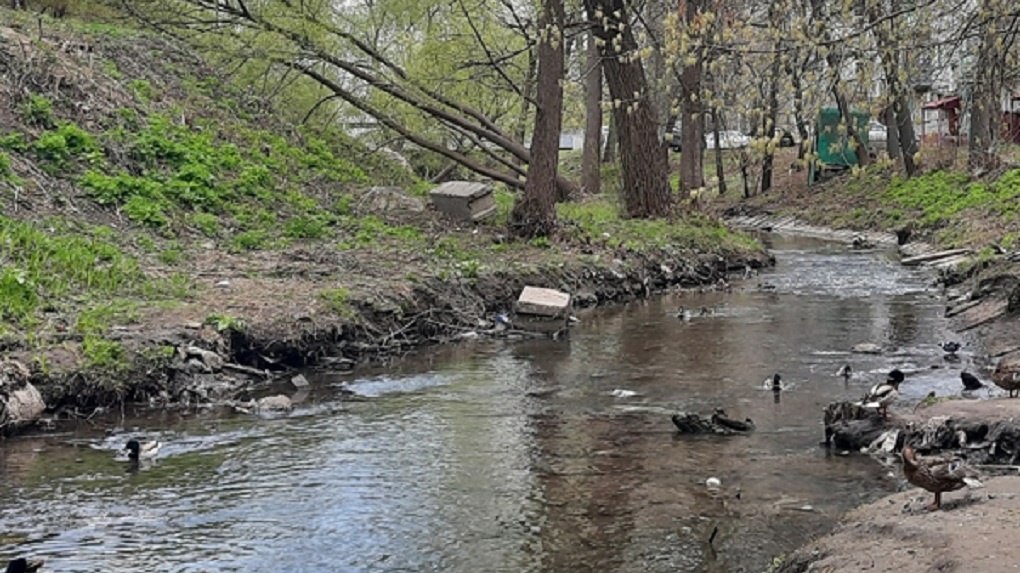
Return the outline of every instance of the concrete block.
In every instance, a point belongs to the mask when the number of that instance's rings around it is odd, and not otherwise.
[[[448,216],[461,221],[477,221],[494,214],[497,209],[491,186],[481,183],[462,181],[446,182],[430,191],[430,199],[437,210]]]
[[[517,301],[516,310],[519,315],[533,315],[552,318],[567,317],[571,302],[571,295],[563,292],[552,289],[525,286]]]

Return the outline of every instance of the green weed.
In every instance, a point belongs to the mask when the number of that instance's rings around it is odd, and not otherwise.
[[[206,317],[204,322],[214,327],[219,332],[229,331],[242,332],[246,329],[246,324],[244,320],[234,316],[217,314],[211,314]]]
[[[49,129],[54,126],[53,102],[44,96],[32,94],[23,107],[24,118],[27,123]]]
[[[319,298],[324,301],[330,310],[343,317],[349,319],[354,316],[354,311],[349,304],[350,291],[342,286],[337,288],[329,289],[319,292]]]

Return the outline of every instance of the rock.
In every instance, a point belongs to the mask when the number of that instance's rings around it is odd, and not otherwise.
[[[189,346],[184,349],[185,356],[198,358],[211,372],[218,372],[224,368],[225,360],[215,352],[197,347],[193,346]]]
[[[293,377],[292,377],[290,381],[295,388],[300,389],[306,388],[310,385],[306,378],[303,375],[299,374]]]
[[[4,360],[0,365],[0,434],[8,431],[35,422],[45,410],[46,406],[39,391],[29,381],[30,372],[22,363],[12,360]]]
[[[567,293],[551,289],[525,286],[518,299],[516,309],[518,314],[533,315],[552,318],[566,316],[571,302],[571,296]]]
[[[880,345],[872,343],[859,343],[852,347],[851,351],[855,353],[872,354],[879,354],[883,351]]]
[[[258,412],[281,412],[293,410],[292,400],[288,397],[282,394],[280,395],[270,396],[262,398],[256,402],[255,409]]]
[[[401,188],[395,187],[372,187],[365,192],[364,199],[371,210],[376,211],[396,211],[421,212],[425,210],[425,203],[421,199],[406,194]]]

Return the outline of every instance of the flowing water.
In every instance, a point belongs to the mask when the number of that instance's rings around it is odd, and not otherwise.
[[[271,420],[209,412],[84,423],[73,432],[21,437],[0,443],[0,558],[26,555],[46,558],[50,571],[355,572],[764,571],[771,558],[830,528],[842,512],[897,489],[901,478],[862,456],[837,456],[820,447],[822,406],[835,399],[858,396],[894,366],[909,371],[897,408],[910,408],[930,390],[956,391],[960,365],[945,367],[935,343],[946,335],[927,272],[902,268],[882,253],[852,253],[843,246],[787,237],[773,244],[779,265],[731,293],[681,294],[585,313],[568,340],[477,341],[421,353],[389,369],[348,375],[315,374],[312,391],[291,415]],[[680,410],[708,414],[715,406],[756,421],[758,431],[746,437],[677,437],[669,415]],[[131,434],[157,438],[165,443],[158,459],[134,472],[113,456]],[[881,343],[889,352],[879,356],[848,353],[859,342]],[[761,381],[779,371],[788,387],[776,399]],[[337,387],[344,382],[368,400],[342,401]],[[856,371],[849,383],[834,375],[848,361]],[[720,479],[723,487],[714,494],[704,486],[708,476]],[[695,311],[690,321],[676,318],[678,304]],[[635,396],[614,397],[613,390],[630,390]]]

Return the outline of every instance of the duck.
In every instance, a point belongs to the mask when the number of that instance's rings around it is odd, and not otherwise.
[[[964,370],[960,375],[961,380],[966,391],[970,391],[977,390],[984,387],[984,385],[976,376]]]
[[[711,416],[711,420],[713,424],[740,432],[749,432],[755,430],[756,426],[750,418],[747,418],[743,421],[729,418],[726,413],[722,408],[716,408]]]
[[[40,559],[15,558],[9,562],[6,568],[6,573],[31,573],[39,570],[45,562]]]
[[[136,439],[130,439],[125,446],[125,450],[127,451],[129,460],[136,462],[145,459],[153,459],[158,453],[162,444],[157,441],[140,442]]]
[[[675,314],[676,318],[685,321],[690,321],[692,317],[692,312],[684,307],[685,306],[680,306]]]
[[[903,463],[903,470],[907,481],[930,492],[934,493],[935,497],[933,503],[928,506],[929,510],[938,510],[941,506],[941,493],[958,490],[966,487],[979,488],[984,486],[977,478],[976,473],[959,458],[947,457],[931,457],[925,458],[919,457],[914,449],[908,446],[903,448],[901,455]]]
[[[953,355],[957,353],[962,347],[960,343],[953,341],[947,341],[939,343],[939,347],[948,355]]]
[[[991,379],[994,384],[1007,391],[1010,398],[1016,396],[1020,391],[1020,370],[1015,370],[1014,367],[1004,365],[1001,361],[991,375]]]
[[[898,397],[898,388],[905,378],[903,372],[898,369],[893,369],[887,376],[886,382],[872,386],[867,393],[858,404],[866,408],[878,408],[880,415],[884,418],[888,416],[888,406],[894,402]]]
[[[837,372],[837,376],[842,376],[846,382],[851,378],[853,373],[853,367],[849,364],[844,364]]]
[[[764,380],[763,385],[766,389],[770,389],[774,392],[779,392],[783,390],[783,387],[781,375],[779,373],[775,373],[773,376],[769,377]]]

